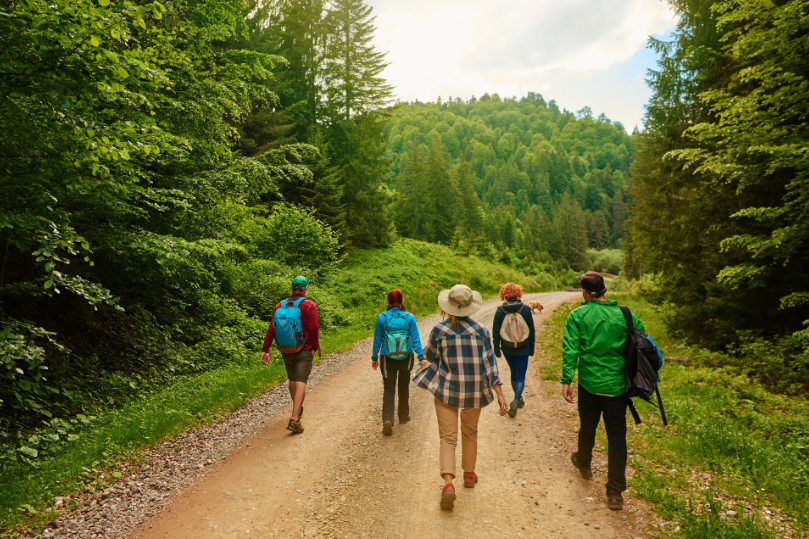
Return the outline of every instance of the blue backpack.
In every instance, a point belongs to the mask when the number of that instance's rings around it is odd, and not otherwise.
[[[387,352],[386,357],[390,359],[399,360],[409,358],[413,351],[412,344],[409,333],[409,321],[407,313],[398,310],[396,311],[387,311],[383,313],[386,320],[383,329],[383,337]]]
[[[301,313],[299,307],[300,303],[306,298],[299,298],[293,301],[284,300],[274,313],[273,321],[273,325],[276,342],[279,350],[283,353],[296,353],[303,349],[305,343],[305,339],[303,335],[301,323]]]

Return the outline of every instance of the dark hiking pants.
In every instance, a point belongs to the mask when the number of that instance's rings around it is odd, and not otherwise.
[[[578,448],[577,459],[580,464],[586,466],[590,465],[596,436],[596,431],[602,415],[604,420],[608,441],[608,476],[607,489],[622,492],[626,490],[626,465],[627,461],[626,420],[627,401],[624,394],[614,397],[596,395],[589,392],[579,384],[578,389],[578,407],[581,425],[578,436]]]
[[[400,419],[409,417],[409,390],[411,381],[410,376],[410,371],[412,367],[412,357],[399,360],[388,359],[383,356],[382,361],[382,370],[384,387],[383,402],[383,421],[394,421],[394,405],[397,386],[398,384],[398,416]]]

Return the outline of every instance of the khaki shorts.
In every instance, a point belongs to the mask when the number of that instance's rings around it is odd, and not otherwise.
[[[282,353],[284,363],[289,381],[294,382],[300,382],[307,383],[311,371],[314,354],[312,350],[302,350],[293,354]]]

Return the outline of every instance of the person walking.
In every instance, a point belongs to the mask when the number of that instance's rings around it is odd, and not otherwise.
[[[482,409],[494,400],[493,391],[497,397],[500,415],[504,416],[508,409],[501,387],[499,372],[488,329],[469,317],[482,307],[481,295],[467,286],[459,284],[438,294],[438,302],[446,318],[432,329],[424,353],[425,359],[419,362],[423,370],[414,377],[414,384],[434,394],[440,441],[440,472],[445,484],[442,491],[440,504],[443,509],[452,509],[456,496],[453,480],[456,474],[455,450],[457,445],[458,421],[460,416],[462,440],[462,460],[464,487],[473,488],[479,479],[475,471],[477,452],[478,423]]]
[[[276,305],[273,316],[264,340],[261,356],[262,363],[266,365],[270,360],[270,347],[274,339],[283,359],[289,382],[289,391],[293,404],[292,415],[286,428],[296,434],[303,433],[304,429],[301,422],[306,386],[311,370],[315,351],[320,351],[319,342],[319,322],[317,308],[314,302],[305,298],[309,281],[301,275],[293,279],[291,286],[292,296]]]
[[[535,328],[531,309],[521,301],[523,293],[521,286],[514,283],[507,283],[500,288],[499,296],[503,303],[495,312],[492,330],[495,354],[498,358],[504,355],[511,372],[511,382],[514,393],[514,397],[509,406],[508,415],[512,418],[516,416],[518,408],[523,408],[525,404],[523,394],[529,358],[534,355],[535,345]]]
[[[378,315],[375,328],[372,356],[372,367],[375,371],[381,366],[384,387],[382,416],[383,424],[383,434],[390,436],[393,432],[394,406],[398,377],[398,417],[400,425],[410,421],[409,410],[409,395],[410,373],[413,367],[415,353],[420,361],[424,359],[417,323],[413,315],[407,312],[403,305],[403,295],[401,290],[393,289],[387,295],[388,309]]]
[[[574,374],[578,368],[578,407],[580,422],[578,437],[578,450],[571,455],[572,463],[586,479],[592,476],[590,467],[597,428],[603,414],[608,441],[608,481],[605,487],[609,509],[620,511],[623,507],[622,492],[626,490],[627,445],[626,440],[626,413],[628,402],[626,395],[625,364],[625,350],[627,339],[627,327],[624,315],[616,301],[607,301],[604,296],[607,290],[602,276],[594,272],[587,272],[581,276],[580,281],[584,304],[569,314],[565,326],[563,340],[563,369],[561,381],[564,400],[575,405],[571,384]],[[633,327],[644,331],[642,323],[632,314]]]

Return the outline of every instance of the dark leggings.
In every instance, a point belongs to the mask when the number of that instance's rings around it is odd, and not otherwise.
[[[577,461],[584,466],[589,466],[592,458],[592,453],[595,443],[596,431],[602,415],[604,420],[608,441],[608,481],[606,486],[608,490],[622,492],[626,490],[626,465],[627,461],[626,424],[626,418],[627,400],[624,394],[614,397],[591,394],[579,384],[578,389],[578,407],[581,424],[578,436],[578,446]]]
[[[514,399],[519,400],[523,392],[524,388],[529,356],[527,355],[519,355],[519,356],[503,353],[504,356],[509,366],[511,373],[511,382],[515,395]]]

